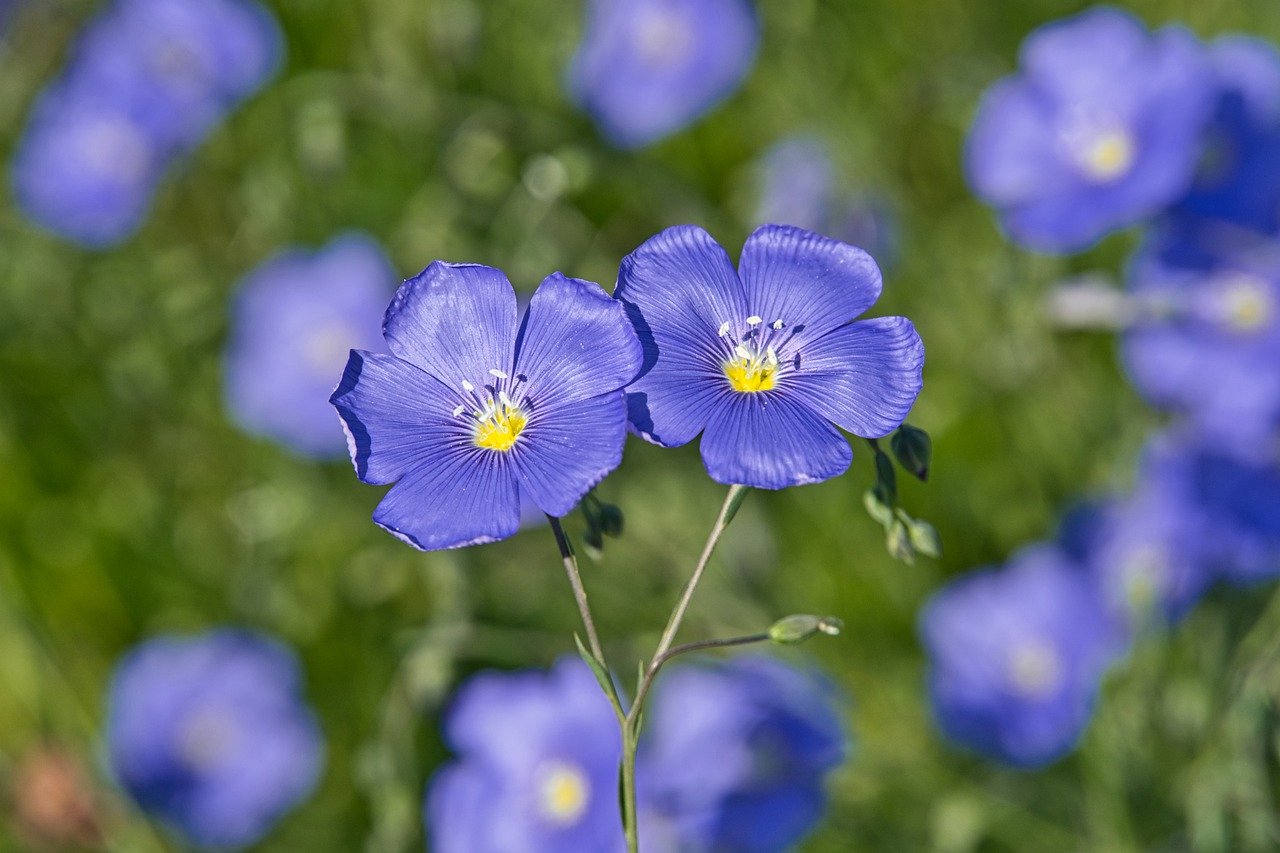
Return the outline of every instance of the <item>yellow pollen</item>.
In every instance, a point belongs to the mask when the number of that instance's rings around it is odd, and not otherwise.
[[[1135,152],[1133,139],[1130,135],[1121,131],[1110,131],[1100,135],[1087,146],[1083,159],[1083,166],[1088,175],[1098,181],[1109,181],[1119,178],[1129,170],[1133,162]]]
[[[754,362],[741,357],[724,364],[724,372],[732,389],[738,392],[749,393],[772,390],[775,386],[777,366],[766,362]]]
[[[477,421],[474,436],[474,442],[477,447],[503,452],[510,450],[527,424],[527,417],[522,410],[499,403],[488,415]]]
[[[582,772],[575,767],[565,764],[556,763],[551,765],[543,777],[540,787],[540,804],[544,815],[556,823],[567,824],[576,821],[583,813],[587,807],[589,793],[588,784]]]

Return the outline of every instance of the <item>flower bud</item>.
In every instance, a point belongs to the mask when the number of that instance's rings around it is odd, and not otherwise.
[[[798,644],[819,633],[831,636],[837,636],[843,628],[842,621],[834,617],[821,617],[805,614],[798,614],[782,618],[773,624],[768,631],[770,641],[781,644]]]

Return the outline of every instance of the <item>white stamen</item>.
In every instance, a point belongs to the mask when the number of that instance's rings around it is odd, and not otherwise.
[[[724,321],[719,328],[718,335],[720,337],[725,337],[728,335],[730,328],[730,324],[728,321]]]
[[[740,344],[735,347],[735,353],[743,359],[748,361],[752,360],[752,353],[743,345]]]
[[[496,378],[504,380],[509,378],[508,374],[498,369],[495,368],[488,371],[490,375]]]
[[[771,346],[767,348],[766,354],[768,362],[772,365],[778,365],[778,358],[775,349]]]
[[[465,392],[470,393],[474,391],[474,385],[468,381],[464,380],[462,382],[462,387]]]
[[[459,404],[452,412],[452,416],[457,417],[461,415],[465,411],[466,405]]]
[[[514,408],[514,404],[512,402],[510,398],[505,391],[499,392],[499,401],[504,405],[509,408]]]
[[[781,330],[784,326],[784,321],[780,319],[777,319],[771,324],[773,329],[777,330]]]
[[[754,327],[758,325],[762,322],[762,318],[759,316],[754,316],[754,315],[747,318],[747,322],[749,326]]]

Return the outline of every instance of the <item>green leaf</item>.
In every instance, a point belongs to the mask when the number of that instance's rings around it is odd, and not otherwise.
[[[882,494],[878,488],[873,487],[865,491],[863,498],[864,507],[869,515],[886,529],[892,524],[894,517],[892,507],[884,501]]]
[[[603,662],[598,660],[585,645],[578,634],[574,632],[573,636],[580,657],[585,661],[593,673],[602,690],[610,700],[616,710],[620,712],[621,704],[614,684]]]

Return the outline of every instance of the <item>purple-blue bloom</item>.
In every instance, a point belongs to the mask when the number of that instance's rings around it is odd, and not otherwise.
[[[1271,444],[1280,423],[1280,254],[1272,244],[1251,251],[1222,256],[1204,256],[1196,267],[1164,263],[1154,251],[1144,253],[1130,272],[1130,289],[1143,314],[1125,334],[1123,350],[1127,372],[1137,388],[1153,404],[1183,413],[1206,434],[1239,449]]]
[[[863,248],[885,269],[896,257],[896,231],[892,212],[882,200],[841,193],[834,165],[826,145],[817,137],[795,136],[783,139],[768,150],[758,164],[760,185],[755,217],[757,223],[782,223],[833,236],[837,239]]]
[[[874,261],[862,250],[796,227],[765,225],[748,237],[736,272],[723,248],[696,226],[675,226],[650,239],[622,261],[615,297],[624,303],[644,346],[644,372],[626,389],[630,427],[648,441],[668,447],[683,445],[702,433],[701,454],[710,476],[719,482],[771,489],[821,481],[842,474],[852,461],[851,447],[837,427],[866,438],[884,436],[900,426],[922,388],[923,345],[911,322],[899,316],[849,322],[872,306],[881,292],[881,275]]]
[[[935,719],[947,737],[982,754],[1016,766],[1035,767],[1049,763],[1071,750],[1089,721],[1102,676],[1118,649],[1114,624],[1092,575],[1055,547],[1040,545],[1023,550],[1004,568],[975,571],[953,581],[931,598],[920,615],[919,632],[930,661],[928,684]]]
[[[1050,252],[1082,249],[1110,232],[1156,214],[1187,191],[1199,160],[1203,130],[1213,108],[1214,78],[1201,44],[1183,29],[1169,26],[1152,34],[1131,14],[1103,6],[1040,28],[1025,39],[1020,56],[1020,72],[995,83],[984,96],[966,144],[967,177],[976,194],[997,210],[1010,237],[1033,248]]]
[[[227,110],[262,85],[278,65],[282,40],[278,27],[264,8],[247,0],[115,0],[82,34],[64,71],[37,99],[11,166],[11,177],[18,206],[38,225],[87,247],[102,248],[124,240],[138,228],[148,211],[156,187],[171,161],[193,149]]]
[[[152,197],[165,169],[169,154],[151,133],[142,116],[111,100],[87,97],[64,84],[55,84],[40,94],[12,162],[11,176],[15,201],[34,223],[87,247],[106,247],[124,239],[136,230],[150,209]]]
[[[503,272],[487,266],[436,262],[402,285],[386,313],[383,329],[390,356],[354,349],[332,399],[346,428],[350,454],[360,480],[374,484],[396,483],[376,509],[373,520],[402,540],[427,551],[500,540],[514,533],[519,525],[521,491],[550,516],[566,516],[586,493],[619,464],[626,435],[626,403],[622,389],[640,370],[643,352],[622,307],[595,284],[554,273],[543,281],[518,322],[515,292]]]
[[[147,641],[126,655],[117,667],[110,691],[106,735],[109,763],[114,777],[142,808],[200,847],[242,847],[256,842],[285,813],[307,797],[316,784],[323,762],[323,742],[316,718],[303,699],[298,661],[283,645],[262,636],[237,630],[223,629],[192,637],[161,637]]]
[[[226,400],[230,412],[245,429],[280,442],[302,454],[323,458],[342,455],[346,447],[343,431],[328,398],[352,348],[382,349],[381,318],[397,280],[382,250],[370,237],[347,233],[316,252],[293,248],[275,255],[249,274],[241,285],[232,308],[232,326],[224,370]]]
[[[445,740],[458,757],[434,776],[426,798],[425,821],[431,849],[440,853],[563,853],[586,851],[605,853],[624,850],[618,798],[618,777],[622,748],[616,718],[589,669],[578,659],[562,659],[550,672],[486,673],[476,676],[460,690],[446,717]]]
[[[758,22],[749,0],[590,0],[584,37],[569,71],[569,85],[574,99],[595,119],[603,135],[620,148],[640,148],[685,127],[737,90],[753,64],[759,36]]]
[[[734,851],[741,853],[780,853],[791,848],[816,827],[826,806],[824,778],[844,760],[848,746],[841,722],[839,695],[831,683],[814,670],[793,668],[771,658],[755,656],[674,669],[664,676],[647,716],[647,740],[642,743],[639,761],[641,837],[645,847],[659,839],[678,839],[680,845],[654,846],[653,850]]]

